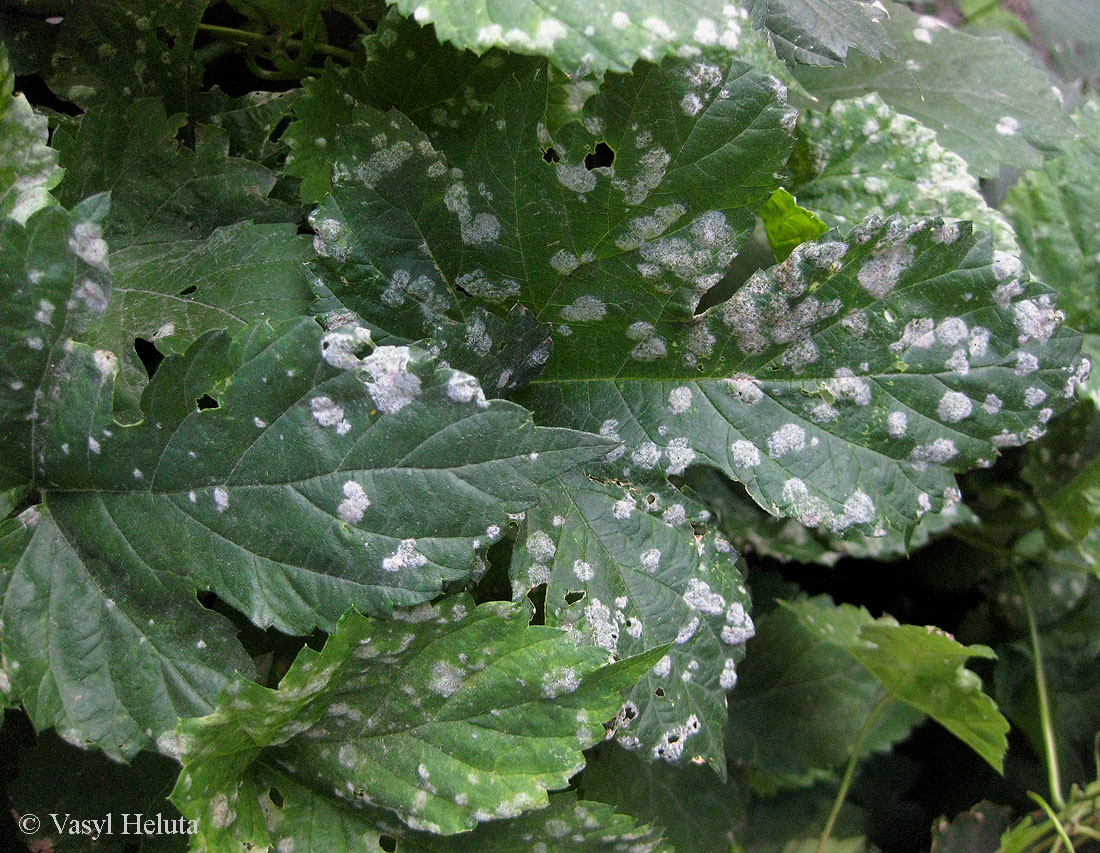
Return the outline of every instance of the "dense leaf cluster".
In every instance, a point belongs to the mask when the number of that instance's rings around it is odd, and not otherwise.
[[[14,812],[92,817],[142,808],[192,822],[193,834],[148,843],[207,850],[797,850],[906,849],[932,840],[934,849],[1026,851],[1100,838],[1092,739],[1100,729],[1100,417],[1088,354],[1100,350],[1100,166],[1096,32],[1065,30],[1074,0],[1035,0],[1033,16],[961,2],[958,27],[897,2],[818,0],[509,2],[408,0],[61,0],[8,4],[0,13],[0,700]],[[887,824],[923,736],[949,751],[955,735],[976,787],[922,756],[939,782],[913,834]],[[85,843],[45,820],[37,834],[60,851]],[[1056,87],[1006,31],[1049,60]]]

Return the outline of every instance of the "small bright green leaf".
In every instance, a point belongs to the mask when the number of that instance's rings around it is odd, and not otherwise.
[[[57,193],[66,207],[95,192],[111,192],[111,215],[104,231],[112,252],[133,245],[205,238],[218,227],[241,222],[297,222],[297,210],[269,197],[277,176],[260,164],[227,156],[228,137],[210,125],[195,151],[178,144],[176,135],[183,123],[183,115],[167,116],[159,99],[145,99],[126,104],[114,100],[83,115],[74,137],[58,131],[53,139],[67,174]]]
[[[30,484],[34,473],[32,461],[40,449],[34,436],[41,414],[41,398],[67,337],[83,334],[106,310],[111,286],[107,268],[107,246],[102,237],[102,224],[108,208],[106,196],[96,196],[79,205],[71,214],[54,205],[31,216],[25,227],[10,218],[0,223],[0,301],[4,319],[0,326],[0,388],[0,488],[6,495],[4,503],[12,503],[10,490]]]
[[[10,684],[11,699],[21,700],[36,728],[54,727],[63,738],[79,746],[96,746],[118,761],[152,747],[157,737],[174,729],[178,717],[207,714],[234,671],[250,675],[254,670],[227,619],[199,605],[193,588],[179,575],[133,561],[125,565],[106,557],[97,547],[79,549],[81,532],[40,506],[0,525],[0,587],[3,591],[0,614],[4,626],[0,672]]]
[[[964,160],[938,143],[935,133],[908,116],[897,113],[875,93],[834,103],[824,114],[801,118],[799,127],[802,138],[793,161],[793,189],[804,204],[813,208],[833,227],[851,228],[870,215],[887,216],[897,214],[907,218],[941,217],[950,222],[970,220],[976,229],[993,234],[997,249],[1018,254],[1019,250],[1013,230],[1003,216],[986,203]]]
[[[793,63],[830,66],[843,63],[850,48],[874,59],[895,53],[891,39],[881,23],[888,16],[883,6],[866,0],[750,0],[751,16],[766,28],[780,58]]]
[[[769,243],[777,261],[783,262],[799,244],[815,240],[829,230],[827,226],[816,213],[798,205],[794,195],[780,187],[761,208],[760,212],[766,231]]]
[[[130,566],[174,573],[214,592],[257,624],[296,633],[331,627],[350,604],[372,614],[387,614],[392,606],[416,604],[440,594],[442,582],[465,579],[474,564],[475,550],[498,539],[509,512],[518,512],[538,500],[538,485],[607,450],[606,440],[570,431],[535,428],[528,412],[513,403],[487,400],[472,377],[438,367],[426,353],[404,347],[380,347],[360,359],[365,335],[351,328],[324,334],[313,320],[303,319],[275,327],[258,322],[231,336],[223,331],[205,334],[184,355],[167,357],[142,396],[144,421],[127,427],[115,422],[110,403],[115,362],[78,344],[58,369],[57,386],[46,390],[50,405],[42,423],[43,485],[49,492],[52,511],[79,553],[96,552],[120,572]],[[217,398],[217,408],[197,409],[204,394]],[[165,541],[187,543],[187,548],[165,549]]]
[[[891,617],[872,619],[865,609],[845,604],[833,605],[824,598],[783,603],[821,641],[847,652],[881,682],[888,695],[930,716],[962,740],[1000,773],[1002,769],[1009,725],[993,701],[982,691],[980,678],[963,665],[971,657],[996,658],[994,651],[983,645],[964,646],[939,628],[897,624]]]
[[[50,192],[61,180],[63,172],[58,166],[58,154],[48,146],[48,130],[46,117],[36,114],[23,94],[14,92],[15,76],[10,64],[6,47],[0,43],[0,218],[11,218],[23,224],[35,210],[57,203]]]
[[[124,853],[140,843],[142,853],[181,853],[187,849],[187,835],[178,833],[160,835],[136,831],[132,816],[128,834],[123,834],[123,814],[142,814],[142,820],[161,813],[165,825],[179,821],[180,815],[166,800],[179,774],[179,765],[163,756],[140,752],[127,767],[111,761],[99,753],[76,748],[51,735],[40,735],[34,746],[20,751],[17,776],[7,782],[13,808],[21,814],[34,814],[41,817],[41,830],[25,840],[37,842],[52,853],[86,853],[92,840],[97,853]],[[99,839],[88,839],[87,835],[58,832],[50,814],[57,815],[64,828],[71,828],[69,821],[97,820],[103,822],[111,814],[110,836],[101,822]]]
[[[1081,137],[1066,143],[1064,155],[1045,164],[1041,170],[1025,172],[1018,184],[1009,191],[1005,201],[1005,212],[1017,230],[1025,258],[1035,275],[1060,291],[1068,322],[1076,328],[1093,333],[1100,332],[1100,215],[1100,98],[1093,96],[1073,116]]]
[[[458,596],[393,621],[372,621],[349,611],[320,653],[305,648],[276,691],[242,680],[233,683],[214,715],[181,723],[178,745],[184,771],[172,798],[184,814],[200,822],[203,842],[218,850],[271,843],[258,797],[282,777],[311,784],[319,772],[338,803],[368,803],[394,811],[411,827],[451,835],[487,821],[546,807],[548,790],[563,788],[584,762],[581,750],[604,738],[603,723],[615,713],[623,694],[665,649],[607,667],[603,649],[575,645],[564,631],[526,624],[522,607],[496,602],[475,607],[469,596]]]
[[[789,609],[779,608],[757,619],[757,635],[749,642],[747,658],[739,667],[739,684],[729,697],[729,721],[725,735],[730,763],[748,767],[755,790],[772,793],[781,788],[806,786],[820,779],[831,779],[848,761],[865,722],[882,695],[880,681],[843,649],[826,641]],[[922,717],[906,706],[895,702],[878,715],[863,744],[862,755],[885,750],[908,734]]]
[[[628,72],[640,58],[655,62],[672,55],[693,55],[713,49],[736,51],[743,27],[748,27],[747,13],[739,4],[714,0],[693,0],[688,4],[666,0],[596,0],[592,2],[565,0],[551,7],[535,0],[517,0],[503,5],[486,0],[386,0],[421,24],[433,23],[439,39],[480,54],[495,46],[519,53],[546,56],[558,67],[570,74],[580,67],[593,70]]]
[[[111,253],[110,264],[114,281],[111,300],[101,322],[88,341],[119,356],[119,372],[115,381],[116,416],[140,419],[138,400],[147,380],[146,370],[134,349],[135,338],[151,341],[161,353],[181,353],[204,333],[218,329],[236,330],[253,321],[264,318],[272,323],[308,314],[313,300],[305,265],[312,253],[308,237],[297,235],[293,225],[257,225],[246,223],[218,228],[206,239],[135,245]]]
[[[899,58],[877,61],[858,55],[849,56],[843,68],[796,68],[796,75],[806,88],[827,103],[877,92],[883,101],[899,113],[911,116],[935,132],[941,145],[961,155],[978,177],[997,177],[1000,164],[1028,167],[1039,167],[1044,155],[1060,149],[1074,132],[1044,72],[1031,64],[1026,54],[1010,42],[997,38],[980,38],[955,31],[934,16],[918,16],[900,3],[890,3],[885,27],[898,48]]]
[[[734,686],[745,642],[754,632],[748,595],[728,541],[712,533],[699,537],[687,522],[686,498],[641,494],[591,481],[582,474],[573,474],[545,490],[540,504],[528,511],[512,561],[513,593],[517,598],[536,585],[545,583],[545,623],[564,627],[615,656],[627,656],[662,643],[671,643],[670,651],[627,696],[614,724],[619,743],[652,761],[706,760],[720,777],[726,778],[721,732],[726,718],[726,692]]]

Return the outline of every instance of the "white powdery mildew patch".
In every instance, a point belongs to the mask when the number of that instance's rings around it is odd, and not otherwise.
[[[650,574],[655,574],[659,567],[661,556],[661,550],[654,548],[641,552],[640,560],[644,570]]]
[[[592,580],[594,576],[594,571],[591,565],[585,561],[578,559],[574,562],[573,570],[574,574],[580,581],[585,582]]]
[[[542,679],[542,693],[545,698],[552,699],[574,692],[580,684],[580,679],[575,669],[570,667],[551,671],[543,674]]]
[[[85,263],[97,269],[104,270],[108,269],[108,247],[106,242],[102,237],[102,231],[98,223],[87,221],[76,223],[71,232],[68,243],[71,250]]]
[[[1017,342],[1022,345],[1032,339],[1045,344],[1052,336],[1064,319],[1064,312],[1055,309],[1049,295],[1045,294],[1034,300],[1028,299],[1014,304],[1015,324],[1019,333]]]
[[[612,511],[613,516],[617,519],[623,520],[630,517],[633,513],[635,508],[635,499],[629,495],[627,495],[613,504]]]
[[[621,437],[618,431],[619,423],[618,419],[607,419],[601,425],[598,433],[602,436],[617,441],[621,441]],[[612,462],[623,456],[626,451],[625,445],[621,445],[609,451],[604,457],[605,461]]]
[[[874,503],[870,497],[861,490],[857,489],[844,503],[842,514],[833,521],[832,527],[835,532],[840,532],[854,524],[866,524],[874,521],[876,510]]]
[[[899,340],[889,345],[890,350],[895,353],[900,353],[906,349],[911,348],[928,349],[935,343],[935,322],[930,318],[920,318],[907,323]]]
[[[786,424],[771,434],[767,439],[768,455],[773,458],[780,458],[789,453],[804,450],[806,443],[806,437],[804,429],[795,424]]]
[[[326,396],[311,398],[310,403],[311,410],[316,421],[323,427],[335,427],[338,434],[343,435],[350,431],[351,426],[344,416],[344,410],[330,398]]]
[[[1047,396],[1046,392],[1036,386],[1030,386],[1025,392],[1024,400],[1027,408],[1033,408],[1043,402]]]
[[[748,405],[755,405],[763,399],[764,394],[759,381],[751,377],[740,374],[725,380],[727,387],[732,395],[738,398],[741,403]]]
[[[659,677],[667,677],[671,668],[671,659],[669,655],[665,655],[653,666],[652,670],[653,674]]]
[[[700,617],[693,617],[689,623],[681,628],[675,639],[675,643],[683,645],[688,642],[695,634],[700,624]]]
[[[682,504],[676,503],[666,508],[662,514],[662,520],[671,526],[678,526],[684,523],[687,517],[685,508]]]
[[[421,394],[421,385],[420,378],[408,370],[411,355],[408,346],[380,346],[361,361],[362,369],[374,381],[364,381],[365,386],[379,410],[388,414],[396,413],[415,400]]]
[[[597,599],[593,599],[590,604],[586,605],[584,612],[586,621],[591,632],[594,644],[610,652],[616,649],[619,635],[617,625],[609,608]]]
[[[671,412],[675,414],[680,414],[687,411],[690,408],[692,400],[692,390],[686,386],[682,386],[674,389],[670,392],[668,406]]]
[[[752,442],[745,440],[737,440],[731,444],[731,458],[734,465],[743,468],[753,467],[761,463],[761,456],[759,450]]]
[[[631,455],[632,462],[645,470],[651,470],[658,464],[661,454],[661,450],[654,442],[646,441],[641,444]]]
[[[701,727],[698,717],[693,713],[684,724],[673,728],[663,733],[660,741],[654,746],[653,751],[654,758],[660,758],[670,763],[678,762],[684,751],[688,738],[698,733]]]
[[[879,249],[862,265],[857,277],[860,285],[876,298],[883,298],[895,288],[901,276],[911,265],[914,257],[914,249],[912,245],[904,243]]]
[[[995,394],[992,393],[987,395],[983,404],[983,410],[987,413],[993,415],[997,414],[1001,409],[1003,405],[1002,400]]]
[[[416,550],[417,540],[412,538],[401,541],[396,551],[391,555],[382,560],[382,570],[389,572],[396,572],[403,569],[419,568],[427,563],[427,558]]]
[[[937,438],[930,444],[916,446],[910,453],[908,459],[914,470],[925,471],[930,463],[945,463],[959,454],[954,440],[945,438]]]
[[[431,666],[432,676],[428,684],[429,690],[438,695],[448,698],[456,693],[463,686],[465,673],[461,668],[447,661],[438,661]]]
[[[896,411],[890,413],[887,418],[887,425],[889,433],[895,437],[903,436],[906,432],[908,424],[906,412]]]
[[[529,534],[526,541],[526,547],[529,555],[538,563],[548,563],[555,555],[557,550],[556,546],[548,534],[540,530],[536,530]]]
[[[480,213],[475,216],[471,212],[468,190],[463,182],[459,181],[449,187],[444,196],[444,205],[459,218],[461,242],[471,245],[479,245],[497,240],[500,234],[500,224],[498,218],[489,213]]]
[[[692,609],[712,615],[719,615],[727,607],[724,597],[718,593],[711,590],[710,585],[698,578],[689,579],[688,589],[683,595],[684,602]]]
[[[589,322],[597,322],[603,319],[607,312],[606,304],[596,297],[586,294],[579,297],[572,303],[561,309],[561,316],[572,323]]]
[[[475,402],[479,408],[487,408],[489,404],[484,392],[476,378],[468,374],[456,371],[450,377],[447,384],[447,395],[450,400],[461,403]]]
[[[834,378],[827,380],[824,384],[837,400],[849,400],[859,406],[866,406],[872,401],[872,391],[869,383],[865,380],[855,376],[850,368],[838,368],[835,372]]]
[[[936,336],[940,342],[949,347],[954,347],[967,338],[970,333],[967,324],[959,318],[953,317],[949,317],[940,322],[936,329]]]
[[[827,423],[832,421],[839,417],[839,411],[831,404],[823,402],[813,407],[810,411],[810,417],[813,422],[818,424]]]
[[[724,663],[723,669],[720,676],[720,685],[723,690],[730,690],[737,684],[737,673],[735,667],[735,663],[733,659],[727,658]]]
[[[1001,117],[997,122],[995,127],[997,134],[1008,136],[1013,136],[1018,132],[1020,125],[1019,121],[1015,117],[1006,115]]]
[[[1018,376],[1024,376],[1033,373],[1039,369],[1039,363],[1038,359],[1034,354],[1020,351],[1017,355],[1017,361],[1014,373]]]
[[[678,475],[683,473],[694,460],[696,455],[694,450],[690,447],[688,437],[679,437],[671,440],[666,449],[669,462],[665,473],[669,475]]]
[[[341,519],[350,524],[355,524],[361,521],[367,508],[372,505],[361,484],[353,480],[348,480],[344,485],[342,491],[345,497],[338,507],[338,513]]]
[[[362,362],[355,353],[359,348],[371,342],[370,332],[366,328],[356,327],[351,332],[341,331],[333,331],[324,335],[321,341],[321,351],[323,359],[330,365],[339,369],[350,370],[358,367]]]
[[[743,644],[755,635],[755,627],[751,618],[745,610],[742,603],[735,601],[730,604],[726,612],[726,622],[721,631],[721,640],[728,645],[736,645]]]
[[[219,513],[223,513],[228,509],[229,503],[229,497],[226,487],[219,486],[214,488],[213,493],[213,499],[216,509]]]
[[[940,400],[937,410],[940,419],[946,423],[956,423],[970,416],[973,408],[972,402],[963,392],[947,391]]]

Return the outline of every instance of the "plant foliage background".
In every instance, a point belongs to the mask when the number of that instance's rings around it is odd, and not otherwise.
[[[5,824],[3,844],[53,849],[778,851],[1095,849],[1100,837],[1100,415],[1088,357],[1100,349],[1100,17],[1086,0],[941,4],[820,0],[514,2],[370,0],[15,0],[0,8],[0,504],[0,771],[13,818],[42,817],[32,837]],[[91,839],[45,817],[99,818],[111,811],[188,818],[198,834]]]

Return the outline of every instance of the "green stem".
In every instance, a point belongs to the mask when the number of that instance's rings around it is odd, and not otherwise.
[[[1047,802],[1041,796],[1031,791],[1027,791],[1028,796],[1039,805],[1046,814],[1054,827],[1061,842],[1065,844],[1069,853],[1074,853],[1074,846],[1058,816]]]
[[[265,44],[269,42],[268,37],[260,33],[204,23],[200,23],[198,29],[214,38],[248,44]],[[312,51],[350,62],[355,61],[356,55],[351,51],[324,43],[311,42],[309,46]],[[305,44],[302,40],[291,38],[282,43],[288,47],[298,49]]]
[[[1037,627],[1032,606],[1026,584],[1018,568],[1014,564],[1013,571],[1020,589],[1027,616],[1031,647],[1035,665],[1035,675],[1040,717],[1051,798],[1059,810],[1065,809],[1065,801],[1062,795],[1060,773],[1050,702],[1047,690],[1045,671]]]
[[[881,712],[893,698],[888,695],[882,697],[869,713],[862,726],[852,747],[851,755],[827,821],[818,842],[816,853],[824,853],[826,847],[838,816],[844,802],[862,751],[863,744],[870,732],[873,724]]]

